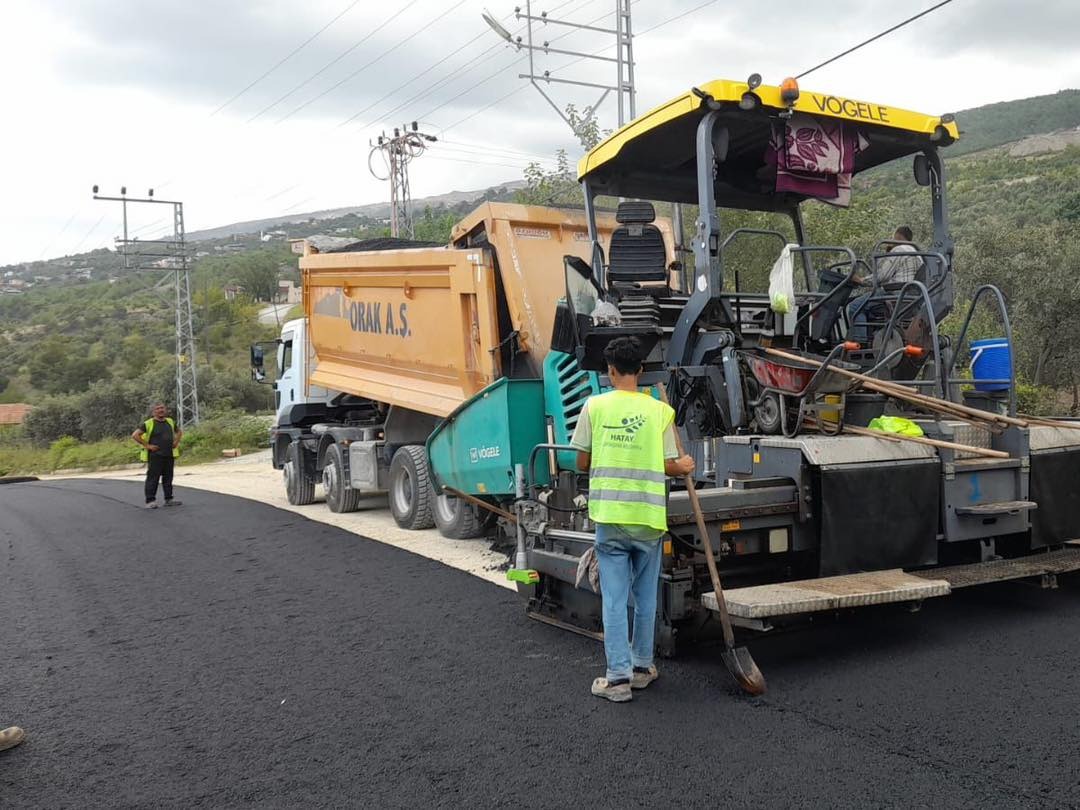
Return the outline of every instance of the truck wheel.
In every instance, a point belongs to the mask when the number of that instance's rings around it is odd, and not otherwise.
[[[337,444],[331,444],[327,451],[323,473],[323,484],[326,497],[326,502],[332,512],[343,513],[356,511],[359,505],[360,491],[349,487],[346,478],[345,465],[341,446]]]
[[[391,461],[389,477],[389,504],[394,519],[401,528],[414,530],[431,528],[434,524],[432,505],[434,498],[426,452],[422,445],[406,445],[399,448]]]
[[[453,496],[445,494],[436,495],[433,511],[435,525],[443,536],[452,539],[471,539],[483,536],[487,525],[485,515],[480,515],[477,508]]]
[[[302,454],[303,450],[299,442],[294,441],[289,446],[286,452],[286,458],[283,468],[283,474],[288,502],[293,505],[309,505],[315,501],[315,480],[305,473]]]

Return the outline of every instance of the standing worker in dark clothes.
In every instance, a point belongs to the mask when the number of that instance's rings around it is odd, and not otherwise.
[[[167,410],[164,404],[158,403],[153,406],[151,418],[133,432],[132,437],[143,449],[139,457],[148,464],[145,485],[146,509],[158,508],[156,500],[159,478],[162,485],[164,497],[164,505],[168,507],[181,505],[173,497],[173,479],[175,460],[179,455],[179,445],[183,432],[167,414]]]

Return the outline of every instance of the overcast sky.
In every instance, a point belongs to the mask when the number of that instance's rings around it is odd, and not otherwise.
[[[485,5],[515,33],[514,0],[78,0],[4,0],[0,5],[0,76],[5,112],[1,134],[4,195],[0,198],[0,264],[34,260],[110,245],[120,229],[118,207],[90,200],[93,183],[114,194],[123,183],[133,195],[154,186],[157,195],[184,200],[188,230],[273,215],[381,201],[389,189],[368,172],[369,139],[401,122],[416,120],[441,140],[410,168],[414,198],[520,178],[525,161],[550,158],[558,147],[578,154],[572,134],[538,92],[516,76],[525,69],[524,56],[500,41],[479,17]],[[1080,3],[1075,0],[954,0],[951,4],[802,80],[803,87],[936,114],[1080,86]],[[931,0],[831,0],[826,4],[789,0],[750,3],[727,0],[635,0],[632,9],[639,113],[709,78],[742,78],[755,71],[774,84],[935,3]],[[533,4],[533,12],[607,28],[614,24],[613,0],[548,0]],[[538,58],[537,68],[568,79],[605,83],[615,78],[612,64],[585,61],[560,70],[573,57],[552,55]],[[611,36],[550,25],[537,38],[563,37],[551,47],[592,52],[612,43]],[[158,206],[131,214],[134,235],[153,237],[168,211]],[[598,91],[551,85],[556,103],[591,104]],[[599,109],[603,126],[614,127],[617,107],[610,96]]]

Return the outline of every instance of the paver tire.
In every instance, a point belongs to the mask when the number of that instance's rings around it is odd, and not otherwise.
[[[315,480],[305,472],[302,455],[303,450],[299,442],[292,442],[287,449],[285,462],[283,466],[283,474],[288,502],[293,505],[307,505],[313,503],[315,499]]]
[[[425,447],[418,445],[405,445],[398,449],[391,462],[389,479],[389,502],[392,515],[399,526],[406,529],[414,530],[431,528],[434,524],[432,508],[435,497],[432,487],[429,467]]]
[[[342,447],[336,443],[328,447],[323,472],[323,484],[326,497],[326,502],[331,511],[338,513],[343,513],[356,511],[359,505],[361,492],[348,486],[346,468]]]
[[[479,509],[451,495],[440,494],[435,497],[433,512],[435,524],[443,536],[452,539],[471,539],[483,536],[487,526],[486,513],[478,515]]]

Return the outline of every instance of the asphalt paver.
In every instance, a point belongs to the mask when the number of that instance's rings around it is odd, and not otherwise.
[[[0,494],[0,725],[17,723],[28,730],[25,744],[0,754],[0,807],[475,807],[816,806],[979,807],[1080,805],[1080,681],[1076,638],[1080,620],[1080,589],[1070,580],[1054,592],[1015,583],[968,591],[928,603],[919,613],[883,608],[824,621],[808,629],[749,642],[771,688],[762,699],[738,695],[711,646],[660,664],[662,678],[628,704],[614,705],[589,695],[590,680],[603,672],[603,650],[595,641],[528,620],[515,593],[428,559],[248,500],[179,488],[180,508],[143,511],[138,485],[83,479],[4,485]]]

